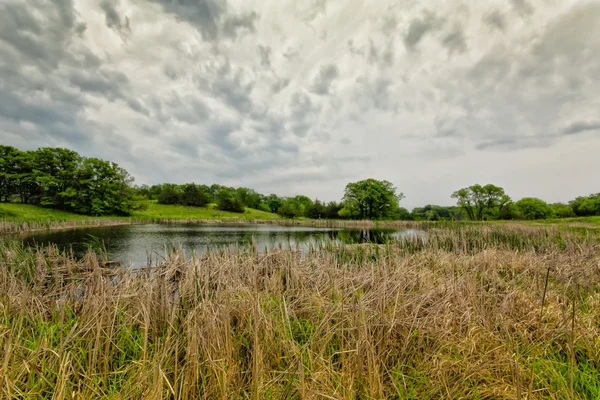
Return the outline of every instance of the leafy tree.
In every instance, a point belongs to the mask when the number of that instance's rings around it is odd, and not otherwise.
[[[471,220],[482,220],[488,218],[495,218],[502,212],[504,207],[511,203],[510,197],[506,195],[503,188],[490,184],[483,186],[478,184],[461,189],[453,193],[451,197],[457,199],[457,205],[463,208],[466,213]]]
[[[181,204],[181,191],[178,185],[172,184],[163,184],[160,192],[158,196],[158,203],[168,205]]]
[[[46,206],[63,209],[66,207],[65,200],[62,194],[70,188],[77,186],[77,172],[82,163],[82,157],[74,151],[62,148],[42,148],[32,152],[32,160],[35,167],[33,173],[33,177],[41,194],[39,204]]]
[[[422,220],[429,220],[433,221],[442,220],[460,220],[464,217],[459,207],[451,206],[449,207],[433,205],[427,205],[424,207],[414,208],[411,214],[413,219]]]
[[[578,197],[574,200],[569,203],[571,206],[576,216],[591,216],[600,215],[600,193],[592,194],[586,197]]]
[[[16,176],[18,169],[17,162],[23,152],[13,147],[0,145],[0,200],[5,202],[10,201],[10,198],[18,192]]]
[[[266,195],[265,202],[269,208],[271,213],[277,213],[280,207],[283,205],[284,199],[283,199],[279,197],[275,194],[271,194],[267,196]]]
[[[137,186],[137,185],[132,188],[134,189],[136,196],[138,196],[144,200],[151,200],[154,198],[152,194],[152,189],[150,186],[143,184],[145,185]]]
[[[528,220],[542,219],[551,218],[554,214],[552,208],[545,202],[537,198],[523,198],[515,203],[515,207],[516,207],[521,217]]]
[[[344,206],[339,213],[342,217],[366,219],[388,219],[392,217],[394,211],[398,209],[398,203],[404,196],[402,193],[396,194],[396,188],[389,182],[385,180],[381,181],[373,179],[367,179],[358,182],[348,183],[345,189],[343,200]]]
[[[183,188],[181,192],[181,204],[187,206],[202,207],[206,205],[210,202],[210,196],[199,186],[192,183],[190,184],[183,185]]]
[[[572,207],[570,205],[561,203],[555,203],[550,205],[555,215],[559,218],[569,218],[574,217],[576,216],[574,212]]]
[[[334,201],[330,201],[325,207],[324,214],[324,218],[329,219],[334,219],[339,218],[339,213],[343,206],[341,203],[338,203]]]
[[[245,206],[236,195],[233,189],[227,188],[221,188],[217,194],[217,207],[219,210],[235,212],[241,213],[245,212]]]
[[[278,214],[285,218],[294,218],[302,216],[302,212],[300,208],[300,204],[292,199],[286,199],[278,210]]]
[[[326,206],[317,199],[305,208],[304,215],[305,217],[313,219],[317,219],[326,218]]]
[[[82,214],[95,215],[129,215],[135,206],[133,198],[134,191],[130,188],[133,180],[125,170],[114,163],[95,158],[85,158],[77,170],[76,186],[67,188],[61,195],[71,210]]]

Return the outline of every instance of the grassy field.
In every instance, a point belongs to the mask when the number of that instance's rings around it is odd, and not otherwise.
[[[135,212],[133,217],[143,219],[160,219],[183,220],[209,220],[213,219],[222,220],[275,220],[281,218],[276,214],[270,213],[258,210],[247,208],[245,213],[237,213],[222,211],[215,209],[213,204],[208,207],[189,207],[178,205],[162,205],[152,201],[146,203],[148,207],[147,210]]]
[[[90,253],[84,260],[74,260],[52,248],[33,251],[5,241],[0,252],[0,398],[216,399],[583,399],[600,399],[600,237],[551,227],[512,224],[466,225],[430,229],[427,242],[318,248],[302,254],[292,251],[257,252],[252,248],[239,252],[218,251],[188,259],[180,251],[170,254],[162,266],[142,271],[107,267],[99,256]]]
[[[235,213],[216,210],[212,205],[204,208],[173,205],[161,205],[151,201],[147,201],[147,210],[134,212],[132,216],[127,217],[121,216],[97,217],[86,216],[68,212],[31,205],[16,203],[6,203],[0,204],[0,233],[17,233],[38,230],[72,228],[76,227],[155,222],[178,221],[238,221],[279,220],[279,215],[247,208],[245,213]]]

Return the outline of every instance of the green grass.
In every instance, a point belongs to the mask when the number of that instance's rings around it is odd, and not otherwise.
[[[279,216],[275,214],[247,208],[245,213],[235,213],[216,210],[213,204],[208,207],[189,207],[177,205],[164,205],[158,204],[154,201],[147,201],[147,210],[134,212],[129,218],[139,220],[141,219],[146,220],[169,219],[174,220],[270,220],[279,219]],[[128,217],[117,216],[113,217],[93,217],[32,205],[17,203],[0,204],[0,219],[9,222],[22,222],[37,221],[106,220],[117,219],[120,221],[127,220]]]
[[[18,203],[4,203],[0,205],[0,219],[11,222],[40,221],[54,221],[77,220],[85,220],[92,219],[92,217],[77,214],[38,206]],[[98,217],[94,217],[93,219],[98,219]],[[104,217],[108,219],[112,217]]]
[[[180,205],[165,205],[159,204],[155,201],[148,201],[146,204],[148,208],[144,211],[134,212],[133,217],[139,219],[160,219],[183,220],[272,220],[281,218],[276,214],[270,213],[258,210],[247,208],[245,213],[236,213],[217,210],[213,204],[206,207],[188,207]]]

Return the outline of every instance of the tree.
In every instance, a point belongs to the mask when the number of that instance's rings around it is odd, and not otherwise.
[[[18,169],[17,165],[17,161],[23,152],[13,147],[9,146],[0,146],[0,200],[5,202],[10,201],[10,198],[17,193],[18,189],[17,185],[16,174]]]
[[[576,216],[574,212],[572,207],[570,205],[561,203],[555,203],[550,205],[555,215],[559,218],[569,218],[574,217]]]
[[[317,219],[326,218],[325,213],[326,215],[326,206],[317,199],[305,208],[304,215],[305,217],[313,219]]]
[[[366,179],[358,182],[348,183],[345,189],[343,200],[344,206],[339,212],[342,217],[366,219],[388,219],[392,217],[394,211],[398,209],[400,200],[404,198],[403,193],[396,194],[396,188],[389,182],[385,180]]]
[[[180,204],[181,202],[181,191],[178,185],[172,184],[163,184],[160,192],[158,196],[158,203],[167,205]]]
[[[66,208],[65,199],[62,194],[69,189],[77,185],[77,172],[82,163],[82,157],[74,151],[62,148],[42,148],[32,152],[32,157],[34,168],[33,177],[40,191],[41,196],[38,203],[45,206],[63,209]]]
[[[275,194],[270,194],[265,198],[265,202],[269,208],[272,213],[277,213],[280,207],[283,205],[284,199],[283,199],[279,197]]]
[[[545,202],[537,198],[523,198],[515,203],[515,207],[516,207],[521,218],[529,220],[542,219],[551,218],[554,214],[552,208]]]
[[[471,220],[481,220],[489,218],[496,218],[511,201],[510,197],[506,195],[503,188],[490,184],[483,186],[478,184],[461,189],[453,193],[451,197],[457,199],[457,205],[463,208],[466,213]]]
[[[578,216],[591,216],[600,215],[600,193],[592,194],[586,197],[578,197],[574,200],[569,203],[572,208],[574,213]]]
[[[283,202],[282,206],[278,209],[278,214],[285,218],[294,218],[302,216],[302,213],[298,202],[294,201],[294,199],[288,199]]]
[[[70,210],[78,213],[92,215],[128,215],[135,207],[133,196],[134,192],[131,187],[133,180],[125,170],[114,163],[96,158],[85,158],[79,166],[76,175],[76,184],[68,188],[60,195]]]
[[[221,188],[217,194],[217,209],[224,211],[227,211],[241,213],[245,212],[245,206],[236,195],[233,189],[228,188]]]
[[[189,206],[198,207],[202,207],[206,205],[210,202],[210,196],[199,186],[192,183],[190,184],[183,185],[183,189],[181,192],[180,200],[182,205]]]
[[[464,218],[459,207],[451,206],[450,207],[434,205],[427,205],[423,207],[414,208],[411,214],[413,219],[422,220],[429,220],[433,221],[438,220],[460,220]]]

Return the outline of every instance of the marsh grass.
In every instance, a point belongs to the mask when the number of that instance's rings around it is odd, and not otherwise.
[[[528,226],[508,225],[499,227],[465,226],[429,229],[428,241],[407,241],[383,245],[317,246],[305,252],[273,249],[262,253],[254,245],[237,251],[219,249],[187,258],[181,250],[171,251],[159,267],[135,269],[109,268],[91,251],[80,261],[51,247],[28,249],[14,242],[3,242],[0,252],[0,398],[221,399],[406,399],[469,398],[596,399],[600,397],[600,244],[594,235]]]

